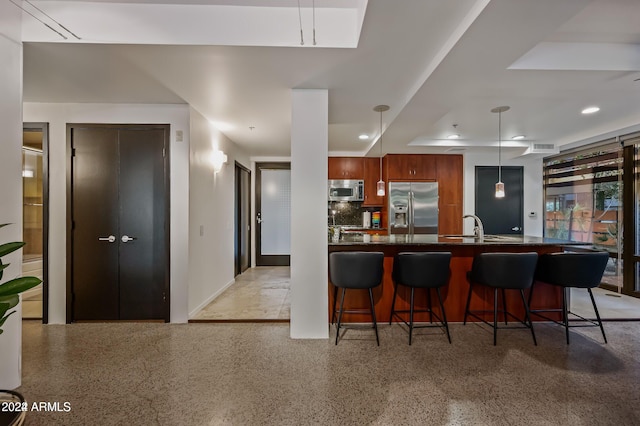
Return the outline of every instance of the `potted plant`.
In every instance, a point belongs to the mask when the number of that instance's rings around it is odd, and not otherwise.
[[[16,312],[15,308],[20,302],[19,294],[40,284],[41,280],[36,277],[17,277],[2,283],[3,275],[9,264],[1,262],[3,257],[25,246],[25,242],[9,242],[0,245],[0,347],[2,351],[0,359],[0,382],[0,389],[9,383],[9,387],[19,385],[19,379],[20,363],[19,359],[20,351],[20,329],[19,324],[6,336],[2,336],[4,326],[8,318]],[[21,407],[25,403],[23,397],[17,392],[9,390],[5,391],[0,390],[0,402],[4,402],[3,407]],[[25,411],[17,410],[3,410],[0,414],[0,424],[20,424],[24,419]],[[17,376],[17,384],[14,379],[7,379],[4,375],[5,371],[10,371],[10,377]],[[1,228],[9,224],[0,224]]]
[[[36,277],[19,277],[0,284],[0,334],[4,333],[2,327],[8,318],[17,311],[8,312],[19,304],[19,294],[32,288],[40,284],[41,280]],[[8,242],[0,245],[0,282],[2,281],[4,270],[10,265],[2,262],[3,257],[23,247],[26,244],[23,242]],[[0,224],[1,228],[9,224]]]

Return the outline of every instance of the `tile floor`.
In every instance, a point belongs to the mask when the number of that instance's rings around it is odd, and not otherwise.
[[[600,315],[602,319],[612,320],[619,319],[631,319],[640,320],[640,299],[630,296],[624,295],[600,288],[593,289],[594,298]],[[592,303],[586,289],[571,289],[570,302],[570,310],[586,318],[595,318],[595,315]]]
[[[442,334],[420,329],[412,346],[408,346],[406,329],[399,325],[380,325],[381,345],[377,347],[371,330],[348,330],[337,347],[332,340],[290,340],[288,324],[152,324],[148,323],[44,325],[28,320],[23,326],[23,384],[19,389],[29,402],[70,403],[70,412],[43,411],[27,413],[27,425],[101,425],[460,425],[640,425],[640,361],[640,333],[636,322],[610,322],[605,324],[610,344],[603,344],[598,330],[589,328],[572,331],[571,345],[566,345],[562,328],[546,324],[535,325],[539,346],[533,346],[528,330],[500,331],[495,348],[489,330],[476,324],[452,324],[452,345]]]
[[[269,267],[250,268],[236,278],[235,283],[197,314],[192,320],[288,320],[290,316],[290,268],[285,266]]]

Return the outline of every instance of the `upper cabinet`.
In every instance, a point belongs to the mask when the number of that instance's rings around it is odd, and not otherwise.
[[[363,206],[383,206],[384,202],[384,196],[377,196],[377,183],[380,179],[380,159],[376,157],[364,157],[364,192],[365,196]]]
[[[436,180],[437,176],[436,163],[435,155],[390,154],[386,155],[387,165],[387,178],[389,181],[408,180]]]
[[[361,180],[365,178],[364,158],[360,157],[328,157],[328,179],[357,179]]]

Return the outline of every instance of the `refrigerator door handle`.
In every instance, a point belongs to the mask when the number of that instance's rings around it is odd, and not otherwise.
[[[414,196],[413,191],[409,191],[408,197],[409,201],[409,215],[408,219],[409,221],[409,234],[413,234],[414,232]]]

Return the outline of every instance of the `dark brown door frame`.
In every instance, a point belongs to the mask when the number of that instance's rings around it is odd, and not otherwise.
[[[164,181],[166,194],[165,199],[165,249],[167,258],[164,266],[165,278],[164,287],[166,296],[164,302],[164,322],[170,322],[171,293],[170,288],[170,261],[171,257],[170,232],[170,149],[170,124],[118,124],[94,123],[90,124],[78,123],[67,123],[66,130],[67,147],[66,182],[66,206],[67,210],[66,221],[66,322],[70,324],[73,320],[73,305],[72,294],[73,286],[72,279],[73,261],[72,215],[73,209],[72,201],[73,189],[73,182],[72,178],[73,168],[72,128],[105,128],[131,130],[144,129],[163,129],[165,137],[164,144]]]
[[[42,312],[42,320],[43,324],[48,324],[49,281],[49,268],[48,264],[49,260],[49,167],[49,123],[41,122],[25,122],[23,125],[23,131],[42,131],[43,165],[43,237],[43,257],[42,261],[43,269],[43,280],[42,289],[43,293]]]
[[[261,210],[261,170],[264,169],[271,170],[275,169],[290,170],[290,162],[262,162],[260,163],[256,163],[255,190],[255,196],[256,216],[254,219],[255,223],[256,257],[256,264],[259,266],[263,265],[268,266],[290,266],[290,255],[261,256],[261,225],[257,219],[257,215]]]
[[[241,249],[243,230],[245,230],[247,237],[245,242],[247,246],[246,248],[248,255],[248,265],[251,267],[251,213],[251,170],[236,161],[235,164],[235,218],[236,222],[234,252],[234,275],[236,276],[242,273],[242,258],[241,260],[242,249]],[[247,193],[243,195],[242,188],[241,175],[244,171],[247,173],[249,181],[249,189]],[[248,210],[247,220],[243,220],[242,210],[243,200]]]

